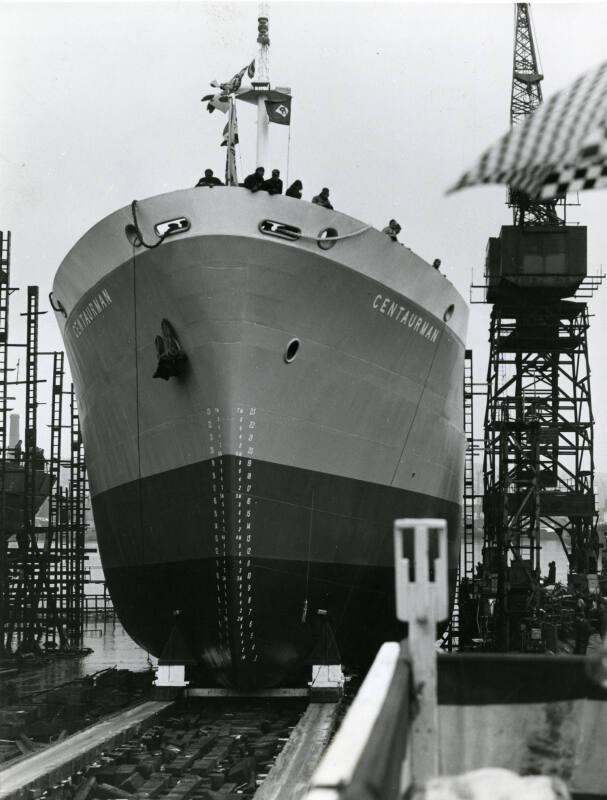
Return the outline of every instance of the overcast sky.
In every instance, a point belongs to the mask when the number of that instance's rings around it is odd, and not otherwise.
[[[393,216],[403,225],[401,240],[428,261],[440,256],[445,273],[467,299],[472,276],[481,281],[486,241],[511,220],[503,187],[483,187],[445,196],[445,191],[508,126],[514,23],[513,4],[273,2],[270,7],[271,75],[272,83],[293,88],[292,129],[274,127],[270,168],[277,165],[287,179],[301,178],[306,199],[328,185],[336,208],[380,228]],[[219,147],[225,117],[218,112],[209,116],[200,100],[212,79],[226,80],[256,56],[257,3],[142,3],[0,4],[0,86],[2,109],[0,136],[0,229],[13,231],[12,273],[14,285],[40,284],[43,308],[59,263],[78,238],[99,219],[133,200],[193,185],[208,165],[222,176],[225,150]],[[532,4],[532,14],[547,97],[606,58],[607,4]],[[607,372],[603,341],[607,331],[607,287],[590,303],[594,316],[590,335],[598,468],[607,471]],[[589,272],[607,268],[607,191],[580,195],[581,207],[570,209],[569,218],[588,226]],[[468,343],[474,350],[476,380],[485,380],[489,309],[472,305]],[[253,107],[239,103],[241,177],[254,168],[255,124]],[[49,350],[62,346],[52,314],[41,321],[41,343]],[[26,309],[24,290],[13,296],[13,314]]]

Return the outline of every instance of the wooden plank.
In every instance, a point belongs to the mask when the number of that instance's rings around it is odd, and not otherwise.
[[[100,752],[122,742],[150,726],[171,706],[173,702],[146,702],[110,717],[38,752],[5,769],[0,771],[0,800],[20,800],[30,796],[29,791],[33,789],[46,789],[76,772],[94,760]]]
[[[309,706],[284,747],[267,777],[255,794],[255,800],[299,800],[305,796],[312,776],[327,746],[335,728],[338,704],[328,703],[314,703]]]

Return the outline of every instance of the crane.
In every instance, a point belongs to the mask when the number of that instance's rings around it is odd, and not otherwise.
[[[515,28],[510,115],[511,127],[515,127],[535,110],[543,101],[541,83],[544,77],[539,70],[537,54],[532,31],[529,3],[515,3]],[[508,204],[513,210],[513,220],[515,225],[565,225],[565,221],[556,214],[556,200],[540,201],[531,200],[527,194],[510,186],[508,194]]]

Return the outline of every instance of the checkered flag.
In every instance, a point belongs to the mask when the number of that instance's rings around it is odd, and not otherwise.
[[[482,183],[505,183],[526,193],[532,198],[549,199],[574,191],[607,186],[607,61],[580,77],[571,86],[554,95],[521,123],[512,129],[482,155],[475,165],[465,173],[449,192]]]

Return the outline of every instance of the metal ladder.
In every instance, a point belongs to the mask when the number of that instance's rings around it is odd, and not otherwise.
[[[85,544],[86,516],[87,477],[79,418],[74,388],[72,384],[70,394],[71,434],[70,482],[69,505],[69,534],[68,538],[70,549],[70,581],[71,593],[66,630],[71,643],[75,645],[81,641],[84,624],[84,603],[85,561],[86,557]]]
[[[473,378],[473,365],[472,350],[467,349],[465,353],[464,366],[464,392],[463,396],[464,418],[464,429],[466,440],[466,444],[464,464],[463,525],[463,575],[469,578],[473,577],[474,571],[474,472],[474,454],[475,446],[474,435],[473,402],[474,389]]]
[[[6,496],[5,491],[8,454],[6,450],[7,443],[8,385],[8,341],[9,319],[11,232],[0,231],[0,549],[0,655],[4,656],[6,652],[5,638],[9,609],[9,592],[8,537],[6,511]]]
[[[473,423],[473,397],[474,391],[472,350],[465,349],[463,385],[463,413],[464,431],[466,443],[464,465],[463,520],[463,539],[461,544],[453,606],[450,621],[441,641],[441,648],[450,651],[459,648],[459,598],[460,582],[463,576],[472,578],[474,570],[474,451],[475,447]]]

